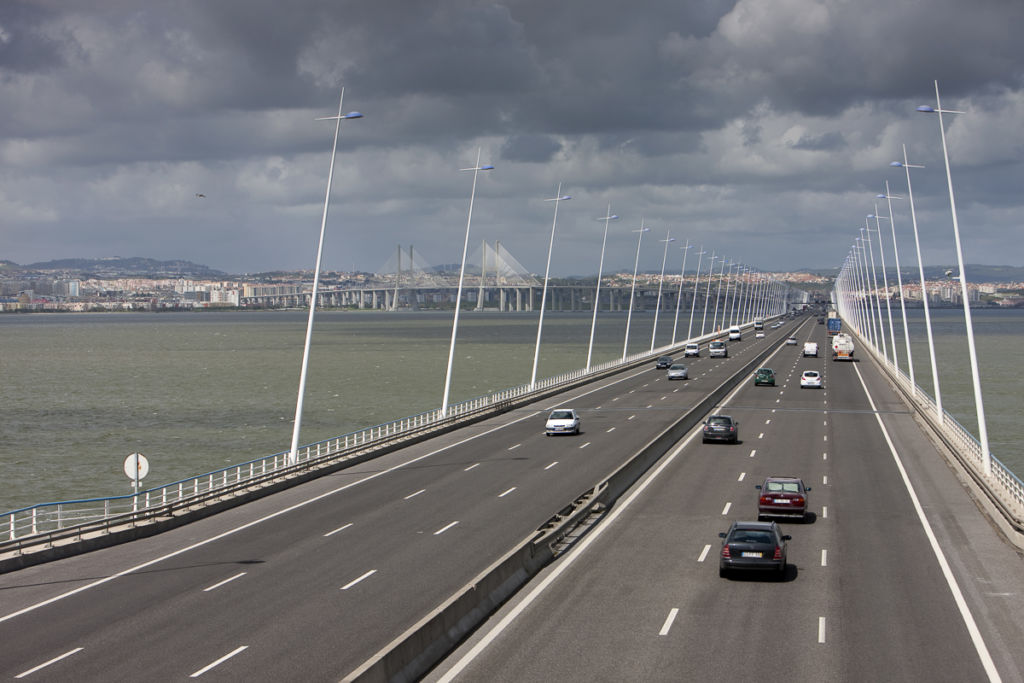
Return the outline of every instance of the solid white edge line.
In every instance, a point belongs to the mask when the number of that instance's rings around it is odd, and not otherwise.
[[[203,592],[208,592],[216,589],[247,574],[247,572],[241,572],[231,577],[226,579],[225,579],[215,584],[203,589]]]
[[[375,569],[366,572],[362,575],[355,579],[351,581],[347,584],[341,587],[340,590],[347,590],[362,581],[376,573],[378,571]]]
[[[37,666],[22,673],[15,676],[16,679],[20,679],[66,658],[82,650],[82,647],[78,647]]]
[[[659,636],[664,636],[668,634],[673,623],[679,611],[678,608],[672,608],[669,612],[663,625],[659,632]]]
[[[875,405],[857,365],[853,366],[887,444],[924,531],[967,629],[987,675],[993,683],[1001,681],[1001,678],[988,649],[955,577],[939,544],[902,462]]]
[[[190,675],[190,678],[197,678],[227,660],[247,649],[249,646],[240,646],[233,651],[225,655],[212,663]]]

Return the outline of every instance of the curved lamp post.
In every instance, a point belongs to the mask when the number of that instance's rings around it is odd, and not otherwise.
[[[701,269],[702,256],[708,252],[703,250],[703,245],[701,245],[698,254],[698,264],[695,275],[693,298],[691,306],[687,336],[688,342],[692,337],[693,320],[698,292],[699,281],[699,277]]]
[[[917,111],[927,113],[937,113],[940,126],[943,153],[945,165],[959,271],[959,276],[971,364],[973,386],[979,432],[979,439],[982,450],[985,476],[991,476],[992,470],[988,438],[973,329],[958,222],[945,134],[942,119],[942,113],[961,114],[965,112],[941,109],[938,84],[935,80],[936,107],[918,106]]]
[[[716,257],[715,253],[713,250],[709,266],[708,280],[705,300],[701,330],[701,336],[704,336],[709,299],[710,295],[711,281],[711,277],[713,273],[713,268]]]
[[[888,216],[886,217],[889,221],[891,229],[900,304],[908,366],[912,395],[916,395],[915,377],[905,304],[905,298],[899,254],[895,230],[895,225],[891,202],[893,198],[900,199],[900,196],[891,194],[888,181],[885,180],[885,193],[876,195],[880,199],[886,199],[888,207]],[[895,348],[895,339],[893,343]]]
[[[605,217],[597,219],[605,221],[604,237],[603,237],[597,282],[595,293],[594,307],[586,365],[586,370],[589,371],[591,364],[592,353],[596,324],[596,320],[599,304],[599,295],[603,270],[603,264],[609,224],[610,220],[618,220],[619,216],[611,214],[611,209],[609,204]]]
[[[475,198],[475,190],[479,171],[493,170],[493,165],[480,165],[481,149],[478,147],[477,161],[474,167],[459,169],[461,171],[473,171],[473,178],[465,238],[455,305],[455,309],[442,404],[441,411],[441,418],[447,417],[455,347],[458,323],[461,306],[461,298],[464,281],[465,269],[473,207]]]
[[[539,353],[546,302],[546,292],[547,294],[551,258],[557,218],[558,204],[562,201],[571,199],[569,195],[561,196],[561,184],[559,182],[555,197],[544,200],[554,202],[554,216],[552,225],[542,297],[533,365],[530,386],[532,390],[535,386],[539,357]]]
[[[355,111],[342,115],[344,88],[342,88],[337,116],[321,117],[315,120],[336,120],[336,127],[330,162],[329,171],[315,266],[315,270],[300,373],[300,379],[291,444],[287,461],[293,465],[297,460],[297,451],[300,432],[313,326],[318,293],[324,241],[330,194],[332,186],[337,144],[342,120],[363,118],[362,114]]]
[[[884,255],[884,242],[880,229],[879,217],[877,214],[877,203],[874,208],[876,212],[867,216],[868,219],[874,218],[877,227],[873,230],[878,235],[878,239],[883,280],[884,293],[886,300],[886,307],[889,326],[891,347],[893,353],[892,362],[893,366],[898,368],[898,362],[890,298],[891,300],[890,292],[888,285]]]

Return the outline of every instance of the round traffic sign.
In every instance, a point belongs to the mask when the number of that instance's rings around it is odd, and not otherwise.
[[[149,465],[148,460],[142,453],[134,453],[126,457],[124,464],[124,471],[127,477],[133,481],[145,478],[149,471]]]

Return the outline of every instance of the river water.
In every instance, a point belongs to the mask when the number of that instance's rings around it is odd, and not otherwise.
[[[42,502],[130,493],[131,484],[122,471],[123,458],[136,450],[148,456],[152,470],[142,486],[150,487],[286,450],[290,444],[307,313],[300,311],[258,312],[62,314],[0,315],[0,512]],[[300,443],[308,443],[440,407],[451,332],[452,313],[323,311],[316,316]],[[537,313],[464,312],[456,348],[451,399],[452,403],[530,381],[537,330]],[[1024,472],[1020,393],[1024,352],[1016,342],[1024,332],[1024,311],[975,311],[975,321],[992,451],[1010,467]],[[934,311],[943,398],[946,408],[974,433],[974,408],[961,311]],[[591,323],[591,314],[547,312],[537,374],[538,379],[585,366]],[[611,360],[622,355],[627,314],[603,312],[598,318],[593,363]],[[930,391],[930,369],[920,310],[912,313],[911,335],[918,383]],[[650,348],[654,313],[634,313],[628,352]],[[657,345],[670,341],[675,314],[660,314]],[[678,340],[687,336],[688,311],[680,314]],[[899,356],[906,356],[898,330]]]

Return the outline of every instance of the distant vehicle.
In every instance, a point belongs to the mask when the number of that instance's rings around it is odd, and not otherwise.
[[[836,310],[832,309],[827,312],[827,334],[830,336],[834,336],[842,331],[842,322]]]
[[[755,332],[755,338],[764,338],[765,334],[763,330],[759,330]]]
[[[804,485],[802,478],[771,476],[766,478],[762,484],[755,487],[760,491],[758,502],[758,519],[777,516],[797,517],[802,520],[806,518],[808,503],[807,493],[812,489]]]
[[[832,357],[833,361],[842,360],[848,360],[852,361],[854,357],[854,343],[852,338],[849,334],[839,333],[833,337],[832,344]]]
[[[571,409],[555,409],[550,414],[545,425],[545,434],[548,436],[555,434],[580,434],[581,421],[575,410]]]
[[[817,371],[811,370],[803,372],[800,379],[800,388],[822,388],[822,380],[820,375]]]
[[[757,370],[754,376],[754,380],[755,386],[761,385],[776,386],[776,373],[770,368],[764,367]]]
[[[668,368],[667,379],[670,380],[684,380],[688,379],[688,370],[686,366],[678,363],[674,363]]]
[[[756,319],[753,323],[753,327],[755,331],[764,329],[764,321],[760,319]]]
[[[657,359],[656,364],[656,369],[664,369],[670,367],[672,364],[674,359],[670,356],[662,356]]]
[[[729,341],[738,341],[742,339],[742,332],[740,326],[733,326],[729,328],[728,337]]]
[[[807,357],[811,356],[816,357],[818,356],[818,347],[817,343],[813,342],[805,342],[803,349],[803,356]]]
[[[825,318],[821,316],[820,315],[817,319],[817,324],[824,324],[825,322]]]
[[[684,349],[684,357],[699,357],[700,353],[700,348],[699,344],[695,343],[687,343]]]
[[[728,357],[728,350],[725,342],[720,340],[710,341],[708,347],[709,353],[709,357],[720,357],[724,358]]]
[[[797,344],[797,340],[795,336],[791,336],[785,341],[786,345],[795,345]]]
[[[704,424],[702,439],[704,444],[710,441],[725,441],[733,443],[738,443],[738,429],[739,423],[730,416],[726,415],[711,415]]]
[[[730,570],[770,570],[774,572],[775,577],[781,580],[784,576],[787,562],[787,542],[792,537],[782,534],[776,522],[737,522],[732,523],[728,531],[718,534],[723,540],[720,554],[719,575],[725,578]]]

